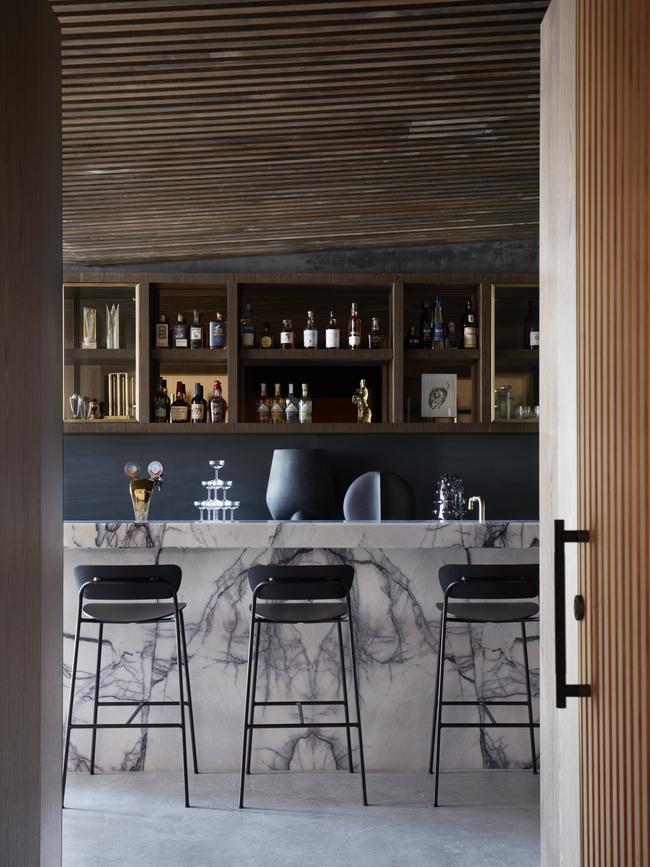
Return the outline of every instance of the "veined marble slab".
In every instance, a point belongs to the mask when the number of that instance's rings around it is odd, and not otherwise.
[[[358,548],[363,547],[387,549],[454,548],[529,548],[538,544],[539,526],[537,522],[490,521],[486,522],[375,522],[371,523],[321,522],[288,522],[261,521],[226,523],[188,522],[150,522],[138,524],[131,522],[65,523],[64,547],[88,549],[156,548],[177,549],[208,548],[226,549],[241,548],[267,549],[272,548]]]
[[[538,561],[538,524],[525,522],[376,524],[284,524],[259,522],[222,525],[191,523],[156,524],[108,523],[66,525],[65,576],[65,679],[68,687],[77,599],[72,573],[75,564],[178,563],[184,574],[179,597],[187,603],[186,618],[200,768],[207,771],[237,770],[240,756],[251,598],[246,572],[254,563],[351,563],[355,568],[353,603],[367,767],[372,770],[425,769],[429,746],[440,617],[436,604],[442,599],[437,570],[446,563],[517,563]],[[262,630],[258,695],[277,700],[340,698],[341,684],[335,627],[327,624],[300,626],[266,624]],[[518,624],[454,625],[449,628],[444,696],[451,700],[490,698],[524,700],[525,694],[521,630]],[[101,696],[104,700],[178,699],[178,680],[172,624],[106,625],[102,649]],[[346,768],[345,729],[318,728],[318,721],[341,719],[340,708],[310,708],[314,725],[308,729],[257,731],[253,748],[253,769]],[[530,767],[528,734],[526,729],[446,729],[441,743],[443,768]],[[175,729],[100,730],[97,741],[98,770],[159,770],[180,768],[180,735]],[[74,720],[91,721],[97,645],[97,626],[86,624],[80,648],[80,669]],[[88,770],[91,734],[78,730],[72,734],[70,770]],[[529,648],[534,696],[538,693],[537,624],[529,624]],[[259,721],[298,720],[297,709],[276,708],[260,713]],[[175,708],[150,708],[143,713],[148,721],[174,720]],[[526,708],[492,708],[503,721],[524,721]],[[476,720],[483,711],[466,708],[447,708],[448,719]],[[104,722],[125,720],[131,711],[109,708],[99,711]]]

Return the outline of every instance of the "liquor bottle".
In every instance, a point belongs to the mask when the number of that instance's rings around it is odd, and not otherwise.
[[[330,310],[328,326],[325,333],[326,345],[326,349],[340,348],[340,330],[338,327],[337,322],[333,310]]]
[[[434,309],[432,323],[432,343],[433,349],[444,349],[445,345],[444,325],[443,321],[442,308],[440,297],[436,296],[434,304]]]
[[[214,393],[209,406],[211,423],[225,423],[227,414],[227,403],[223,397],[221,383],[219,380],[214,380]]]
[[[421,304],[420,314],[419,337],[418,346],[425,349],[430,349],[432,345],[432,325],[429,305],[427,301],[423,301]]]
[[[158,322],[155,327],[155,344],[156,348],[169,348],[170,344],[169,341],[169,324],[164,313],[162,313]]]
[[[302,396],[299,402],[299,421],[301,424],[306,423],[312,423],[312,401],[308,394],[308,384],[304,383],[302,385]]]
[[[259,347],[262,349],[272,349],[274,346],[274,337],[271,328],[270,323],[266,322],[263,325],[263,330],[259,337]]]
[[[445,339],[445,348],[450,349],[455,349],[459,347],[458,335],[456,331],[456,323],[453,321],[449,321],[447,327],[447,335]]]
[[[170,419],[171,423],[184,423],[189,421],[189,415],[190,409],[186,401],[185,386],[183,382],[178,380],[176,390],[176,398],[172,403],[170,409]]]
[[[405,339],[405,348],[410,349],[416,349],[420,347],[420,340],[416,332],[415,326],[411,325]]]
[[[253,317],[251,304],[246,304],[244,317],[240,320],[240,332],[241,346],[245,348],[253,348],[255,343],[255,326]]]
[[[170,400],[167,392],[166,381],[162,376],[159,380],[158,387],[154,393],[153,404],[153,408],[154,422],[160,422],[164,423],[169,421],[170,413]]]
[[[540,345],[539,322],[539,312],[537,303],[531,299],[529,303],[529,306],[524,328],[524,342],[523,344],[525,349],[538,350]]]
[[[316,328],[313,310],[309,310],[307,314],[307,319],[306,326],[303,332],[303,344],[304,348],[318,348],[318,332]]]
[[[285,423],[297,423],[299,419],[299,403],[297,398],[294,394],[293,384],[288,384],[288,393],[285,402]]]
[[[203,328],[200,322],[200,317],[196,308],[193,312],[193,320],[190,329],[190,349],[200,349],[204,347]]]
[[[266,383],[261,383],[260,388],[260,394],[257,400],[256,409],[258,422],[263,423],[268,423],[270,420],[270,401],[266,389]]]
[[[478,326],[475,312],[474,311],[471,298],[466,303],[462,324],[463,326],[463,348],[468,349],[474,349],[478,348]]]
[[[284,423],[285,419],[285,401],[281,394],[280,384],[276,382],[274,396],[271,403],[270,418],[271,423]]]
[[[207,404],[203,396],[203,386],[199,383],[195,383],[195,394],[191,402],[190,413],[191,423],[202,423],[206,422],[207,410]]]
[[[383,349],[385,344],[384,336],[381,332],[378,317],[371,317],[371,329],[368,336],[368,345],[370,349]]]
[[[351,311],[348,329],[348,345],[350,349],[356,349],[361,348],[362,330],[362,323],[357,311],[357,306],[356,302],[352,302],[351,307]]]
[[[173,335],[175,348],[188,348],[188,330],[187,325],[180,311],[178,314],[177,321],[174,327]]]
[[[225,348],[227,345],[227,330],[226,323],[222,318],[221,313],[217,312],[215,320],[211,321],[209,324],[209,344],[210,348]]]
[[[280,345],[281,349],[293,349],[295,345],[295,341],[293,328],[291,320],[287,319],[283,319],[282,328],[280,335]]]

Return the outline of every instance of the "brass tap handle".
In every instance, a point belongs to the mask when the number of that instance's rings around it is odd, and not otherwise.
[[[486,513],[485,502],[482,496],[474,496],[468,499],[468,510],[470,510],[476,505],[478,509],[478,520],[480,523],[484,523],[486,519]]]

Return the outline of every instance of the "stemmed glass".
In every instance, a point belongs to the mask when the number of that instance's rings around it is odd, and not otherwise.
[[[230,501],[230,521],[234,523],[234,514],[235,510],[239,508],[240,504],[240,501]]]
[[[214,469],[215,475],[215,481],[219,482],[219,472],[225,465],[225,460],[210,460],[209,465]]]

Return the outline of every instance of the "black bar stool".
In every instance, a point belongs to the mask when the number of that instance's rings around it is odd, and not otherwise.
[[[433,772],[435,754],[435,772],[434,805],[438,807],[438,792],[441,728],[529,728],[532,771],[537,774],[534,729],[540,726],[533,721],[533,712],[527,644],[526,623],[537,621],[539,609],[537,602],[525,601],[537,598],[539,590],[539,565],[533,564],[503,566],[498,564],[489,566],[457,565],[445,565],[439,571],[439,580],[444,593],[444,602],[436,604],[441,613],[440,638],[429,766],[429,774]],[[449,622],[474,623],[521,623],[527,701],[516,701],[482,699],[475,701],[443,701],[446,629]],[[446,706],[460,706],[464,705],[477,706],[488,716],[490,722],[442,722],[442,708]],[[513,722],[499,723],[489,710],[489,706],[526,706],[528,710],[528,722],[522,723]]]
[[[188,708],[194,772],[198,772],[192,699],[183,611],[185,603],[179,603],[177,597],[182,577],[181,568],[175,565],[131,566],[76,566],[74,575],[79,594],[62,776],[63,800],[65,795],[71,729],[92,729],[90,773],[94,774],[97,729],[144,728],[180,728],[182,737],[185,806],[190,807],[189,802],[185,708]],[[141,624],[153,622],[173,622],[175,626],[179,682],[179,701],[99,701],[99,691],[104,623]],[[93,721],[89,724],[73,723],[72,719],[81,629],[83,623],[95,623],[99,625],[98,635],[93,714]],[[166,723],[132,722],[145,706],[168,706],[180,707],[180,721]],[[134,706],[134,711],[125,723],[98,723],[99,707]],[[187,690],[187,701],[184,695],[183,668]]]
[[[251,567],[248,573],[250,586],[253,592],[249,646],[241,769],[239,807],[243,809],[245,777],[250,771],[253,733],[255,729],[304,728],[346,728],[349,772],[353,773],[351,729],[356,728],[358,732],[363,804],[367,806],[367,798],[358,684],[350,596],[354,575],[354,568],[347,565],[281,566],[274,565],[262,566]],[[281,624],[320,623],[336,623],[342,676],[343,700],[298,701],[256,701],[256,691],[260,636],[263,623]],[[268,706],[298,706],[300,723],[255,723],[255,708]],[[343,706],[344,722],[309,723],[304,721],[303,706]],[[350,721],[342,626],[346,620],[349,628],[351,661],[357,722]]]

